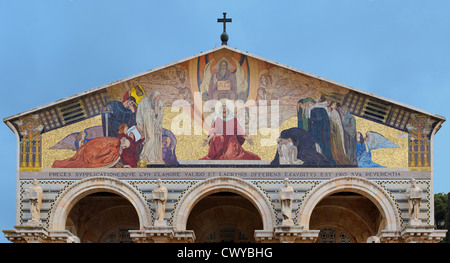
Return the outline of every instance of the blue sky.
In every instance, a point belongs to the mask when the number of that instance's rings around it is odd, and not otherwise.
[[[449,100],[450,90],[450,0],[421,1],[417,0],[334,0],[296,1],[209,1],[77,0],[48,0],[44,1],[2,0],[0,4],[0,88],[4,97],[0,106],[2,119],[74,94],[81,92],[218,47],[221,43],[219,38],[223,26],[216,21],[225,11],[234,21],[227,25],[230,46],[272,60],[448,118],[450,114]],[[0,157],[2,176],[0,187],[0,230],[14,229],[16,208],[16,137],[4,123],[0,128],[3,145]],[[450,176],[446,173],[447,149],[450,145],[450,130],[446,121],[435,137],[434,150],[434,192],[450,192]],[[1,232],[0,242],[7,242]]]

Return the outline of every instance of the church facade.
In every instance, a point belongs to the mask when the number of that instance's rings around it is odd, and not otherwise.
[[[433,170],[433,136],[445,121],[443,117],[223,45],[215,49],[3,119],[17,137],[17,194],[16,225],[2,232],[12,242],[116,243],[121,242],[149,243],[278,242],[313,243],[373,243],[440,242],[447,232],[434,227]]]

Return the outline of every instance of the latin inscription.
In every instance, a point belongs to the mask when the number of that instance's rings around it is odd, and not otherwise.
[[[66,171],[56,171],[26,172],[20,173],[20,179],[81,179],[99,176],[111,177],[119,179],[156,179],[160,178],[165,179],[205,179],[213,177],[230,176],[245,179],[282,179],[286,178],[297,179],[329,179],[337,177],[351,176],[360,177],[371,179],[408,179],[412,178],[419,179],[430,179],[430,172],[424,171],[389,170],[387,171],[354,171],[350,170],[330,171],[297,171],[287,170],[279,171],[275,170],[269,171],[244,169],[222,170],[218,169],[212,170],[205,169],[181,170],[173,169],[170,171],[159,170],[153,169],[149,171],[123,169],[123,171],[117,171],[117,169],[106,171],[102,170],[96,171],[78,171],[74,170]]]

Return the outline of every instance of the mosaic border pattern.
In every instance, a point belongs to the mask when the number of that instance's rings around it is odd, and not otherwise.
[[[41,218],[42,224],[48,228],[49,226],[50,216],[56,202],[63,192],[71,185],[81,180],[40,180],[39,185],[58,185],[58,189],[44,189],[44,195],[43,203],[47,204],[45,209],[41,209]],[[408,187],[410,180],[373,180],[372,182],[384,189],[391,198],[395,205],[400,218],[399,218],[402,228],[409,219],[404,217],[409,213],[399,204],[407,202],[406,197],[400,198],[395,196],[396,190],[400,194],[404,193]],[[195,185],[205,180],[163,180],[163,185],[185,185],[179,189],[173,189],[169,186],[169,197],[167,202],[173,205],[171,208],[166,210],[166,213],[170,213],[168,220],[168,225],[173,225],[174,218],[174,214],[182,197]],[[283,180],[245,180],[260,189],[271,205],[278,226],[280,222],[279,214],[281,214],[278,198],[274,198],[283,184]],[[293,221],[297,222],[300,209],[304,201],[308,194],[320,184],[329,180],[290,180],[290,184],[294,189],[295,198],[293,202]],[[149,186],[157,184],[157,180],[122,180],[137,190],[145,201],[150,211],[152,218],[152,222],[154,222],[154,209],[151,198],[149,198],[154,187],[150,189],[142,189],[145,185]],[[419,212],[426,215],[426,222],[430,225],[431,211],[431,180],[416,180],[417,185],[423,190],[425,196],[420,203],[426,207]],[[32,185],[33,180],[19,180],[19,224],[24,224],[26,219],[24,214],[29,213],[29,208],[26,208],[26,204],[30,202],[25,197],[26,186]],[[391,189],[388,185],[404,185],[405,187],[399,190]],[[302,190],[295,186],[304,186],[311,185],[306,190]],[[276,188],[271,187],[267,188],[263,185],[280,186]],[[45,193],[52,193],[54,196],[50,198]],[[46,217],[42,217],[46,213]]]

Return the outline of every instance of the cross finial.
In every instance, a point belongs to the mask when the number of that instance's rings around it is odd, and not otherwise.
[[[232,20],[231,18],[226,18],[226,13],[223,13],[223,18],[218,18],[217,22],[219,23],[223,23],[223,32],[220,37],[222,42],[222,45],[227,45],[228,38],[228,34],[226,32],[226,23],[229,22],[230,22],[231,24]]]

